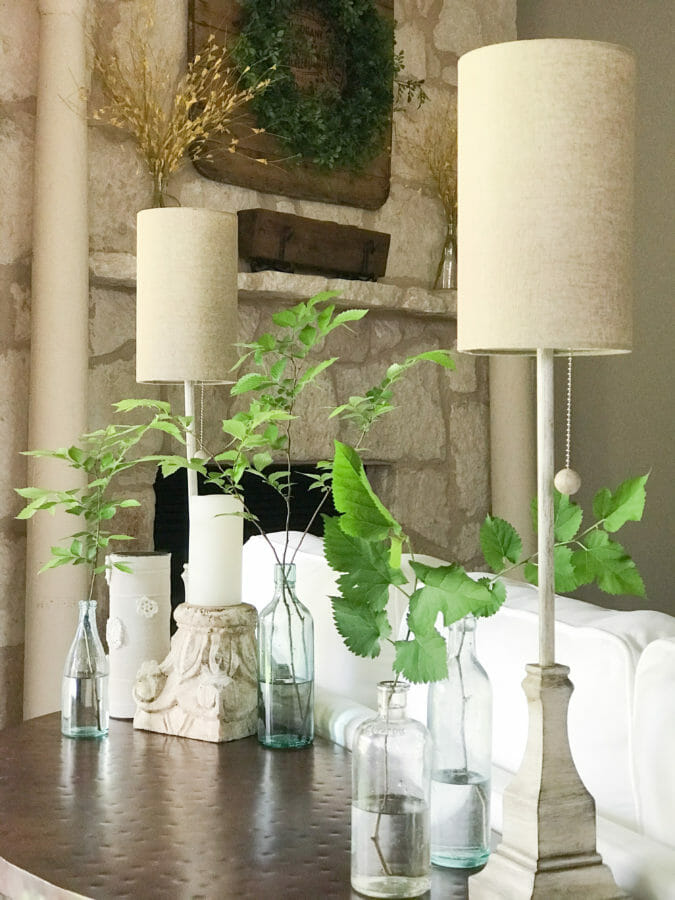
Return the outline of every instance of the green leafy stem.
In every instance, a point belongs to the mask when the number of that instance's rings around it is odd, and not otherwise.
[[[500,577],[523,563],[525,577],[536,585],[537,573],[536,554],[522,560],[522,541],[514,528],[503,519],[488,516],[480,529],[480,542],[485,561],[493,573],[474,581],[459,564],[431,566],[411,559],[412,584],[401,568],[401,554],[403,547],[413,554],[409,539],[391,513],[384,507],[369,483],[358,451],[350,446],[336,441],[332,477],[334,504],[340,515],[325,519],[324,550],[329,565],[338,573],[339,595],[331,598],[335,624],[347,647],[358,656],[378,657],[384,640],[395,646],[394,672],[415,683],[442,680],[448,675],[446,642],[436,627],[439,614],[446,627],[469,614],[481,617],[493,615],[506,600],[506,587]],[[613,492],[605,488],[597,493],[593,502],[594,523],[581,532],[583,512],[577,504],[555,491],[555,555],[556,591],[567,591],[594,581],[605,593],[626,593],[644,596],[644,585],[635,564],[622,546],[608,536],[628,522],[642,519],[647,475],[625,481]],[[407,635],[405,640],[394,640],[387,610],[392,587],[408,599]]]
[[[25,451],[24,455],[63,460],[69,467],[85,473],[85,484],[66,490],[57,490],[33,486],[15,489],[28,502],[18,515],[18,519],[31,519],[36,513],[45,511],[54,514],[58,509],[79,518],[80,528],[65,538],[67,546],[51,546],[49,557],[40,572],[70,564],[87,566],[90,572],[88,599],[92,597],[95,577],[105,571],[107,565],[100,561],[101,554],[109,551],[111,542],[126,542],[134,539],[131,535],[109,531],[105,526],[122,509],[140,506],[138,499],[111,494],[113,481],[122,473],[137,465],[158,460],[156,456],[130,455],[148,432],[160,430],[182,440],[182,430],[189,420],[172,415],[168,404],[153,400],[121,401],[114,405],[119,413],[132,408],[143,408],[151,413],[149,420],[140,424],[110,424],[103,428],[83,435],[78,445],[58,449]],[[130,571],[124,563],[116,562],[114,566],[123,571]]]

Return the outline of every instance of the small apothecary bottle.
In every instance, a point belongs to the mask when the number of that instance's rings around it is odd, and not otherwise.
[[[406,898],[420,896],[430,889],[430,815],[429,811],[431,743],[428,731],[420,722],[407,717],[406,703],[409,684],[388,681],[378,684],[378,716],[362,723],[355,734],[352,752],[351,881],[353,889],[367,896],[385,898]]]

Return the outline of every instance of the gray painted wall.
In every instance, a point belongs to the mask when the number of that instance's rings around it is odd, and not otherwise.
[[[673,361],[675,342],[673,303],[675,232],[673,225],[675,198],[675,117],[673,113],[675,3],[667,0],[518,0],[517,30],[519,39],[550,37],[593,39],[623,44],[635,51],[638,69],[636,171],[634,349],[631,356],[575,360],[573,416],[572,465],[580,471],[585,486],[578,497],[589,510],[593,492],[600,486],[614,486],[625,478],[651,470],[645,515],[642,524],[628,524],[618,536],[636,561],[647,586],[647,602],[632,598],[611,598],[587,587],[577,595],[591,601],[627,609],[645,606],[675,614],[675,589],[672,569],[675,532],[673,525],[675,417]],[[560,361],[557,382],[559,457],[562,466],[564,422],[564,362]]]

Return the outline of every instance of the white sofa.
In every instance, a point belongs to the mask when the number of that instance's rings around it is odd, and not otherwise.
[[[569,666],[575,689],[570,703],[569,722],[570,745],[580,775],[595,798],[598,812],[598,847],[620,886],[638,900],[675,900],[675,617],[652,611],[618,612],[560,596],[556,602],[556,660]],[[315,623],[316,730],[350,748],[355,727],[375,708],[375,683],[390,676],[393,651],[388,646],[377,660],[359,659],[348,651],[334,628],[329,596],[335,592],[335,576],[323,558],[321,540],[308,536],[296,558],[298,596],[311,610]],[[501,793],[519,764],[526,741],[527,709],[521,686],[527,663],[536,661],[538,644],[537,591],[529,585],[508,581],[506,603],[494,618],[479,620],[476,649],[493,685],[493,780],[492,825],[497,832],[501,829]],[[243,600],[261,609],[271,600],[273,589],[273,555],[263,537],[250,539],[244,547]],[[426,687],[414,686],[410,698],[410,711],[424,721],[426,713]],[[400,623],[405,614],[405,606],[399,602],[394,614]],[[282,535],[269,536],[279,546]]]

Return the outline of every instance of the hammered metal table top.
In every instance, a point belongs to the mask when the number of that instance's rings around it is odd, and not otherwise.
[[[0,896],[53,899],[70,897],[184,900],[188,898],[273,900],[315,900],[359,897],[349,887],[350,752],[319,737],[311,748],[294,752],[265,750],[252,738],[218,744],[133,730],[131,722],[111,720],[109,737],[101,741],[73,740],[61,737],[59,716],[55,713],[0,732]],[[466,897],[466,878],[434,869],[430,898]]]

